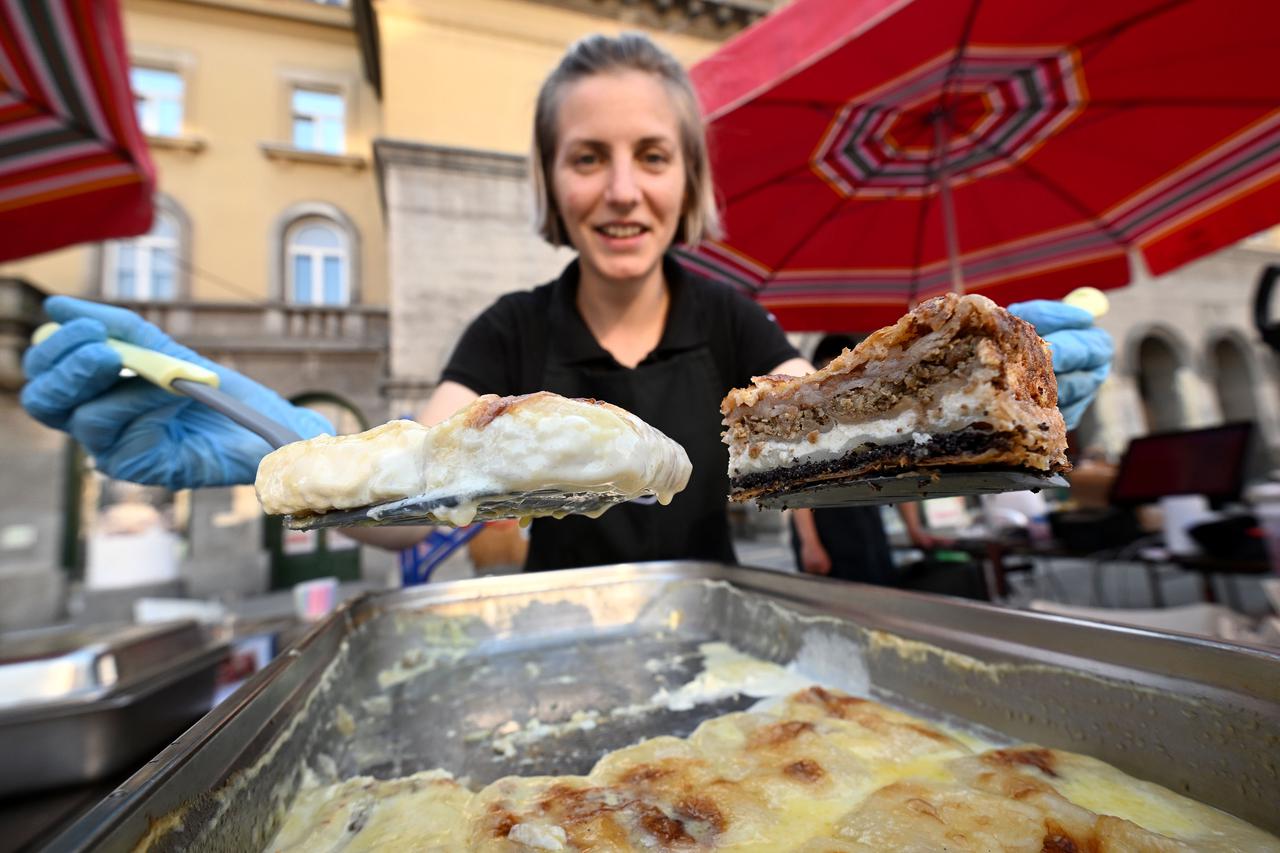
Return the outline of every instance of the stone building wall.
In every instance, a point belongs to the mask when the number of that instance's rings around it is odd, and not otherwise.
[[[437,383],[443,366],[467,324],[501,294],[535,286],[555,277],[573,255],[567,250],[555,250],[535,235],[532,223],[532,196],[527,177],[525,158],[479,151],[467,151],[393,140],[380,140],[375,144],[387,211],[389,267],[391,278],[391,376],[388,391],[394,416],[415,413]]]
[[[1094,441],[1116,457],[1131,438],[1151,430],[1209,426],[1240,417],[1250,409],[1265,443],[1274,453],[1280,449],[1280,378],[1275,355],[1262,343],[1253,323],[1253,299],[1259,278],[1268,264],[1280,262],[1280,251],[1243,244],[1205,258],[1159,278],[1142,275],[1131,286],[1108,292],[1112,309],[1098,323],[1116,338],[1117,354],[1113,372],[1095,406]],[[1152,357],[1162,353],[1171,356],[1172,375],[1165,375]],[[1240,359],[1221,366],[1216,347],[1221,344]]]

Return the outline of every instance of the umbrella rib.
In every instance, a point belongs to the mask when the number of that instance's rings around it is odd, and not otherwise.
[[[838,214],[851,197],[842,197],[806,232],[810,235],[815,234]],[[802,237],[776,262],[771,264],[773,271],[785,269],[793,256],[807,243],[807,239]]]
[[[1174,8],[1188,4],[1192,0],[1169,0],[1161,5],[1146,10],[1080,39],[1074,45],[1083,52],[1083,48],[1096,42],[1112,39],[1125,31],[1146,21],[1164,14]]]
[[[926,196],[919,205],[918,224],[916,231],[916,241],[914,257],[912,265],[912,276],[908,294],[909,307],[913,308],[919,291],[920,275],[923,257],[927,215],[933,200],[933,196]]]
[[[785,182],[792,178],[810,174],[810,165],[807,160],[803,165],[791,168],[768,179],[740,191],[731,196],[726,197],[725,201],[726,205],[734,204],[760,191]]]
[[[971,38],[981,0],[971,0],[956,48],[954,56],[948,67],[943,83],[939,103],[944,115],[963,65],[964,56]]]
[[[1128,242],[1118,234],[1077,197],[1033,167],[998,149],[993,148],[980,141],[978,145],[1008,162],[1011,167],[1022,170],[1051,193],[1067,204],[1119,247],[1127,248]]]

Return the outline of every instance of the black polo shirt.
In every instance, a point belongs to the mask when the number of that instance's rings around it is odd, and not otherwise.
[[[504,295],[468,326],[441,376],[480,394],[512,395],[548,390],[568,396],[598,398],[627,409],[682,444],[694,465],[690,485],[667,508],[635,502],[611,509],[598,520],[577,517],[534,520],[528,568],[553,568],[644,560],[694,558],[733,561],[725,509],[728,455],[721,441],[719,405],[725,393],[799,355],[770,315],[732,287],[695,276],[668,257],[663,266],[671,296],[665,328],[657,347],[635,369],[622,366],[596,341],[575,305],[580,271],[576,260],[554,281],[531,290]]]

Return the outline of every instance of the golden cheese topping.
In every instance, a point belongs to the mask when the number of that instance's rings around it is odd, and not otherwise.
[[[439,771],[383,782],[362,778],[301,792],[272,851],[323,850],[365,851],[399,849],[527,853],[531,851],[734,851],[738,853],[932,851],[1025,851],[1031,853],[1091,851],[1280,851],[1279,839],[1226,814],[1083,756],[1033,745],[981,750],[922,720],[877,703],[813,685],[759,711],[727,714],[702,723],[689,738],[657,737],[604,756],[587,776],[506,777],[472,795]]]

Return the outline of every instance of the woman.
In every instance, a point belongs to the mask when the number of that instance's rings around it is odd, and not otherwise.
[[[502,298],[472,323],[461,339],[420,419],[436,423],[483,393],[511,394],[546,389],[565,395],[600,398],[630,410],[684,445],[695,467],[689,486],[667,507],[637,502],[614,508],[598,519],[535,520],[527,567],[537,569],[678,557],[734,560],[725,509],[727,454],[720,442],[719,402],[727,390],[764,373],[802,374],[810,369],[768,314],[732,289],[685,273],[667,254],[672,245],[717,235],[718,225],[704,137],[693,88],[676,60],[641,34],[590,36],[573,45],[543,85],[537,102],[532,163],[541,234],[554,245],[571,245],[579,254],[554,283]],[[321,418],[291,405],[260,385],[197,356],[129,312],[57,296],[46,303],[46,311],[65,328],[27,354],[23,405],[42,422],[70,432],[94,454],[100,469],[112,476],[176,488],[251,482],[266,445],[220,416],[132,379],[118,378],[119,360],[101,341],[107,334],[200,362],[220,372],[227,390],[309,437],[325,430]],[[399,548],[421,537],[421,530],[388,529],[359,532],[365,540]]]

